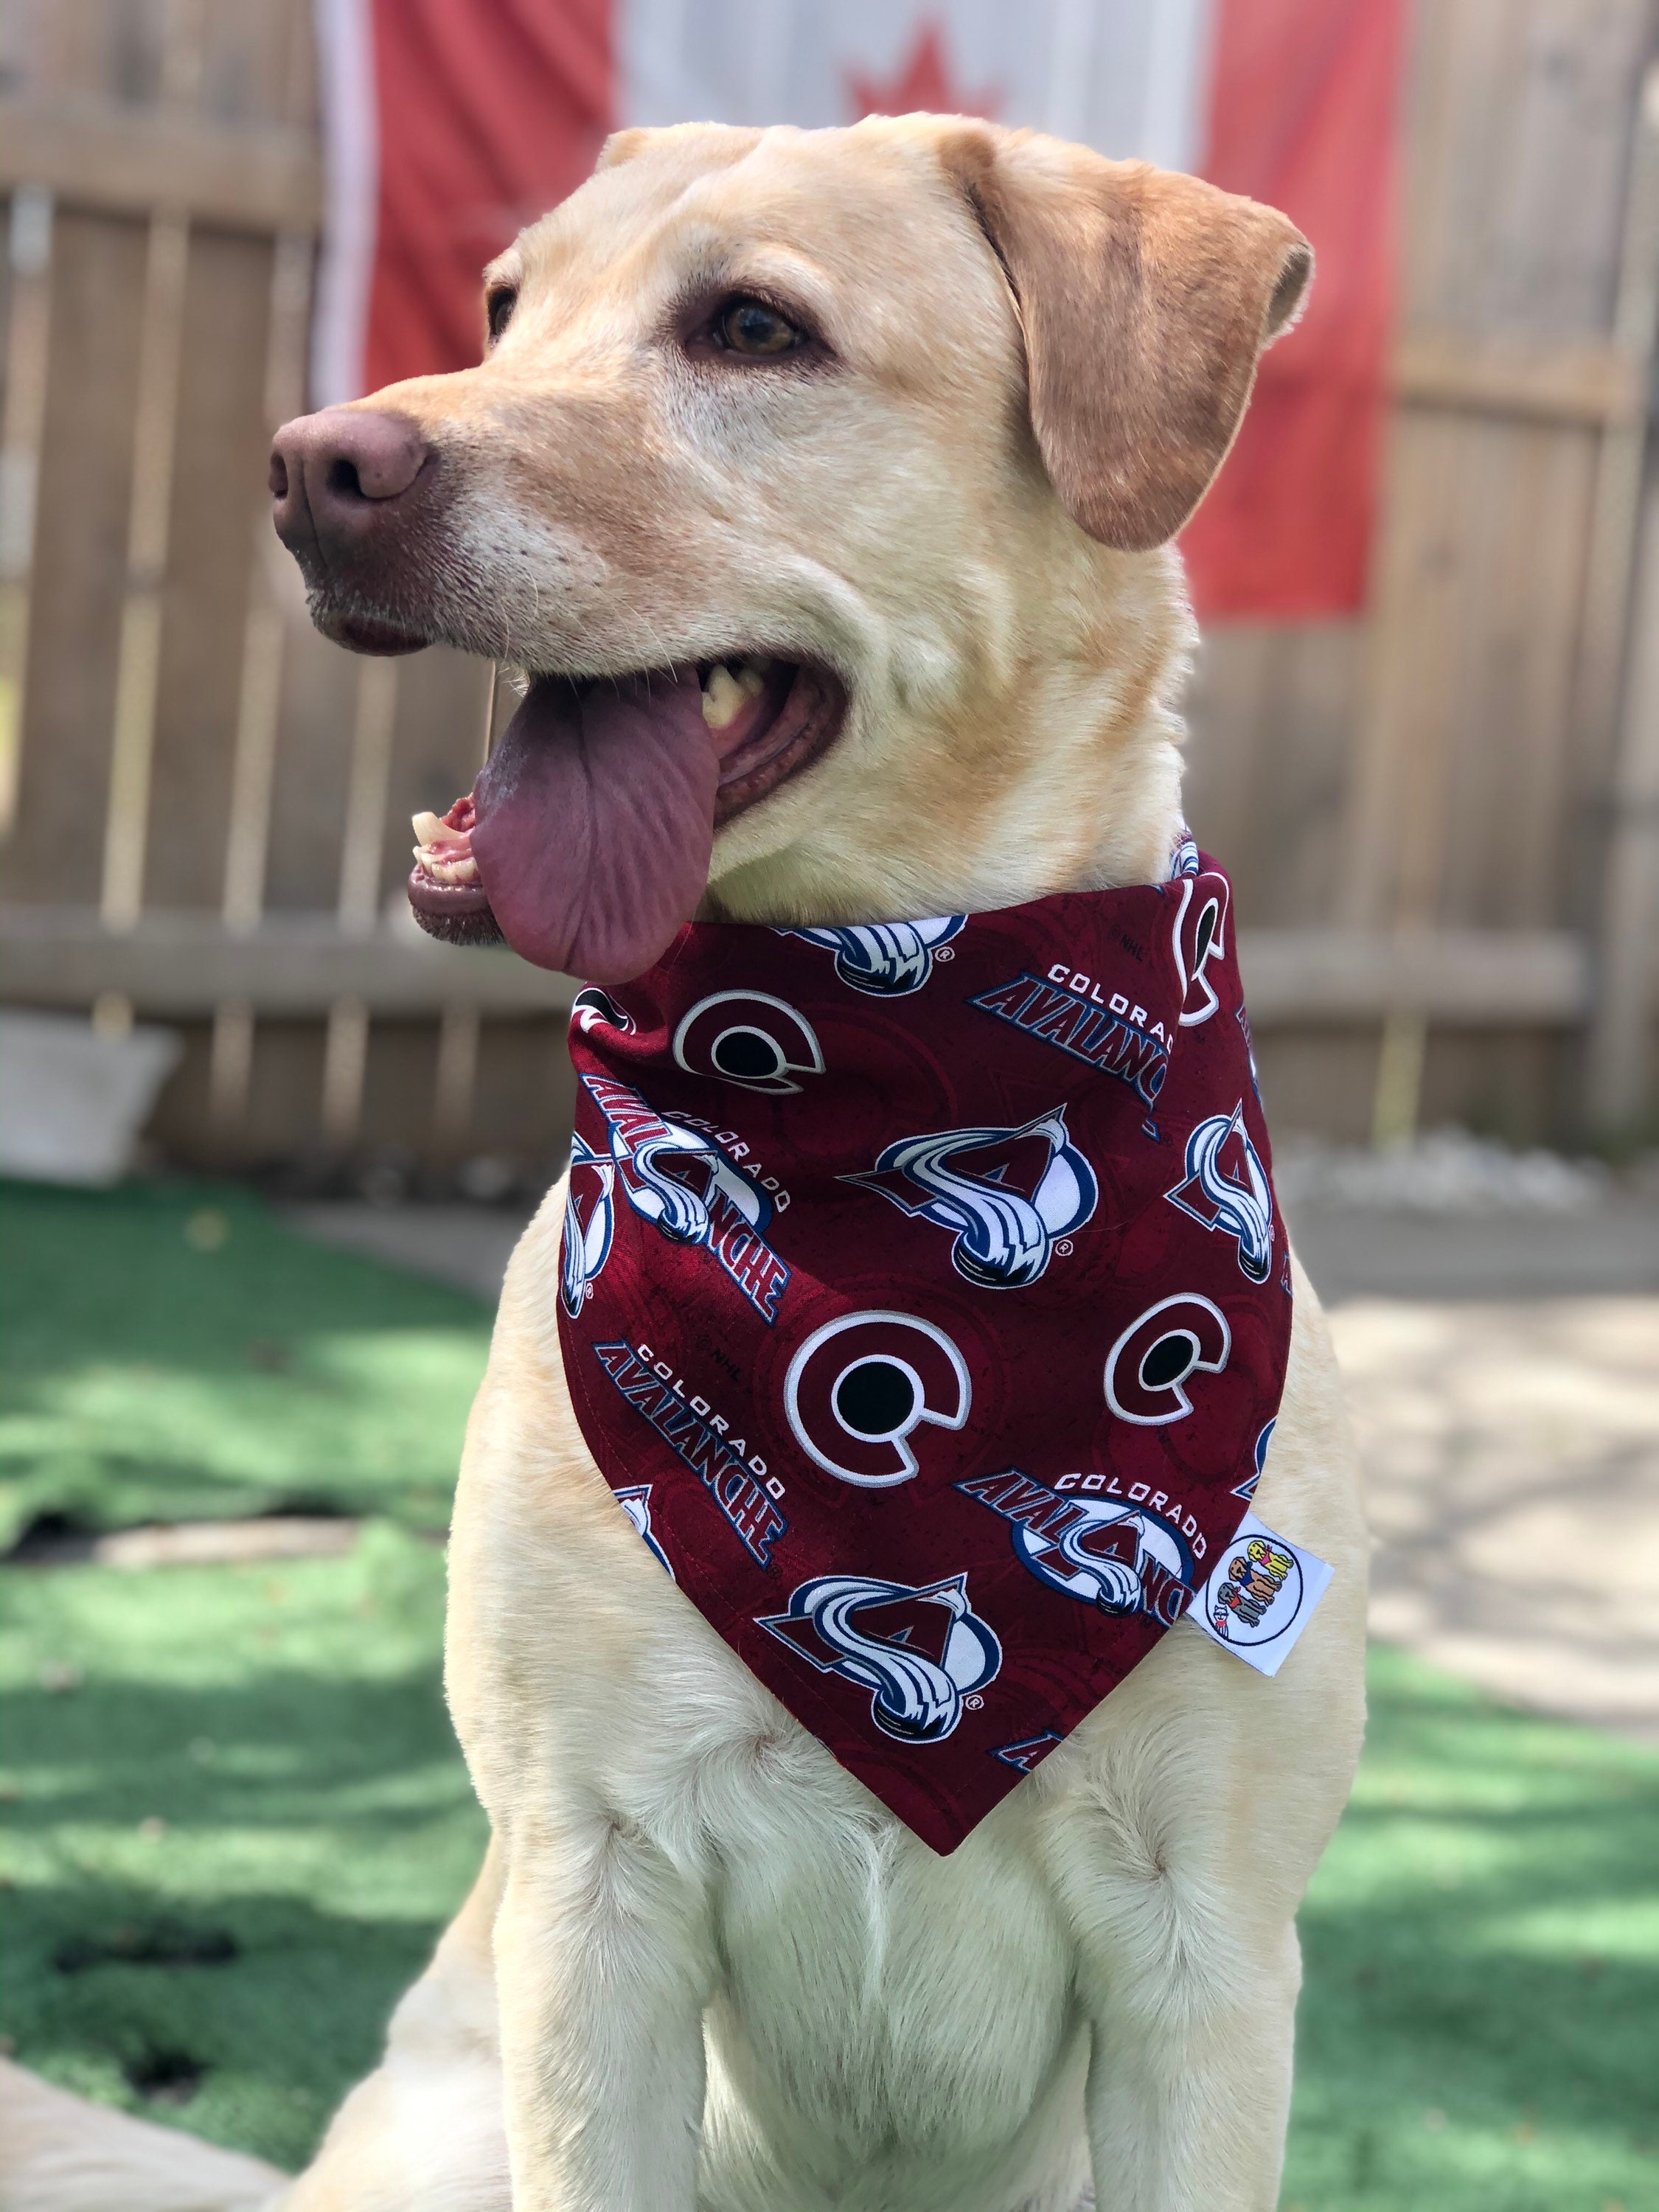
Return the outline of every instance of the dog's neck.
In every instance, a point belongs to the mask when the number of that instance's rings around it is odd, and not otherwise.
[[[777,849],[721,868],[720,850],[700,918],[781,925],[873,921],[1004,908],[1063,890],[1106,889],[1165,879],[1181,829],[1182,723],[1175,705],[1188,674],[1194,631],[1177,562],[1158,554],[1137,562],[1133,586],[1089,599],[1067,594],[1025,629],[1026,647],[943,702],[881,702],[848,735],[868,769],[835,806],[802,807],[795,835]]]

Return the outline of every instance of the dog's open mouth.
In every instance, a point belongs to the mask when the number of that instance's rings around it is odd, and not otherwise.
[[[715,828],[754,805],[819,757],[841,731],[848,703],[843,684],[818,665],[746,655],[674,671],[580,681],[550,677],[534,681],[473,788],[442,817],[420,814],[408,896],[418,922],[432,934],[459,943],[505,942],[528,961],[603,983],[627,981],[658,959],[703,895]]]

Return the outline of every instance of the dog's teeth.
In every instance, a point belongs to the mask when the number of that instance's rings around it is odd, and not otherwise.
[[[417,845],[413,850],[413,856],[426,876],[431,880],[446,884],[463,884],[478,880],[478,871],[476,860],[468,854],[447,861],[428,848]]]
[[[752,659],[744,660],[739,666],[736,679],[738,686],[745,699],[751,700],[759,696],[765,688],[765,676],[760,665]]]
[[[752,695],[745,690],[740,679],[735,678],[724,664],[715,664],[703,686],[702,711],[707,726],[716,732],[728,727]]]
[[[428,811],[416,813],[411,818],[411,828],[417,841],[417,847],[429,847],[445,834],[446,826],[440,817],[432,811]]]

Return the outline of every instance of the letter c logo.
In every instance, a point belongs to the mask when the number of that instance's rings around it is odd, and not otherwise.
[[[783,1394],[787,1418],[797,1442],[817,1465],[848,1484],[868,1488],[885,1487],[913,1479],[920,1467],[909,1437],[923,1421],[957,1431],[965,1425],[971,1402],[971,1386],[965,1363],[952,1340],[932,1323],[897,1312],[867,1311],[848,1315],[818,1328],[801,1343],[789,1365]]]
[[[1183,999],[1178,1018],[1180,1026],[1196,1026],[1208,1020],[1217,1010],[1219,1000],[1207,971],[1211,961],[1225,953],[1224,934],[1230,902],[1228,880],[1218,872],[1205,872],[1181,879],[1179,905],[1172,929],[1172,945]]]
[[[1198,1370],[1218,1373],[1225,1368],[1231,1352],[1231,1331],[1223,1313],[1209,1299],[1197,1293],[1178,1293],[1162,1300],[1145,1310],[1115,1340],[1104,1364],[1104,1389],[1108,1405],[1120,1418],[1138,1425],[1162,1425],[1183,1419],[1193,1408],[1184,1385]]]
[[[706,996],[686,1012],[674,1034],[672,1051],[675,1062],[688,1072],[720,1079],[752,1091],[777,1095],[797,1093],[801,1087],[795,1075],[823,1073],[824,1061],[817,1036],[805,1017],[786,1001],[769,994],[734,990]]]
[[[598,1027],[611,1027],[623,1033],[633,1033],[636,1027],[634,1018],[608,992],[597,986],[587,986],[578,993],[572,1002],[572,1025],[585,1036]]]

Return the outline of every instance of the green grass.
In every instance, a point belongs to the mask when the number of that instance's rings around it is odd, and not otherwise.
[[[483,1834],[438,1691],[443,1562],[436,1547],[381,1516],[348,1556],[277,1565],[122,1572],[101,1566],[0,1571],[6,1952],[0,2023],[19,2057],[66,2085],[295,2166],[306,2158],[338,2094],[375,2060],[386,2017],[472,1876]],[[1659,2198],[1659,1753],[1507,1711],[1395,1652],[1375,1652],[1370,1735],[1355,1797],[1302,1915],[1307,1974],[1285,2207],[1316,2212],[1654,2212]],[[15,1520],[52,1511],[93,1524],[319,1503],[441,1521],[467,1400],[483,1358],[484,1320],[471,1302],[289,1237],[250,1199],[187,1187],[83,1198],[13,1189],[3,1193],[7,1449]]]
[[[119,1573],[103,1567],[5,1571],[0,1686],[5,1692],[9,1958],[0,2018],[21,2058],[85,2094],[156,2112],[136,2082],[183,2063],[204,2069],[198,2093],[158,2115],[291,2166],[304,2160],[337,2096],[374,2061],[385,2019],[474,1872],[483,1836],[437,1687],[442,1560],[432,1545],[380,1522],[347,1558],[272,1565]],[[1316,2212],[1634,2212],[1659,2203],[1659,1756],[1589,1732],[1512,1716],[1396,1653],[1374,1653],[1372,1734],[1355,1798],[1302,1916],[1308,1968],[1285,2204]],[[148,1946],[187,1952],[229,1936],[234,1959],[167,1965],[133,1958]]]
[[[465,1415],[487,1353],[489,1316],[477,1300],[362,1260],[323,1249],[289,1233],[248,1193],[186,1183],[134,1184],[111,1194],[68,1192],[0,1183],[0,1552],[42,1519],[96,1530],[149,1521],[230,1517],[275,1510],[376,1512],[434,1529],[446,1525]]]
[[[1314,2212],[1652,2212],[1659,2204],[1659,1753],[1597,1733],[1513,1714],[1398,1651],[1372,1650],[1370,1725],[1355,1794],[1300,1917],[1307,1972],[1299,2019],[1297,2083],[1284,2203]]]
[[[174,1568],[127,1574],[100,1566],[4,1570],[0,1686],[5,1696],[3,1872],[7,1957],[0,2020],[20,2058],[70,2087],[294,2166],[304,2160],[343,2089],[375,2062],[387,2015],[477,1869],[485,1831],[443,1709],[438,1675],[444,1565],[437,1547],[381,1522],[345,1557],[246,1567]],[[200,2088],[176,2107],[143,2093],[158,2075],[200,2069]],[[195,1963],[152,1963],[133,1954],[156,1949],[210,1954]]]

